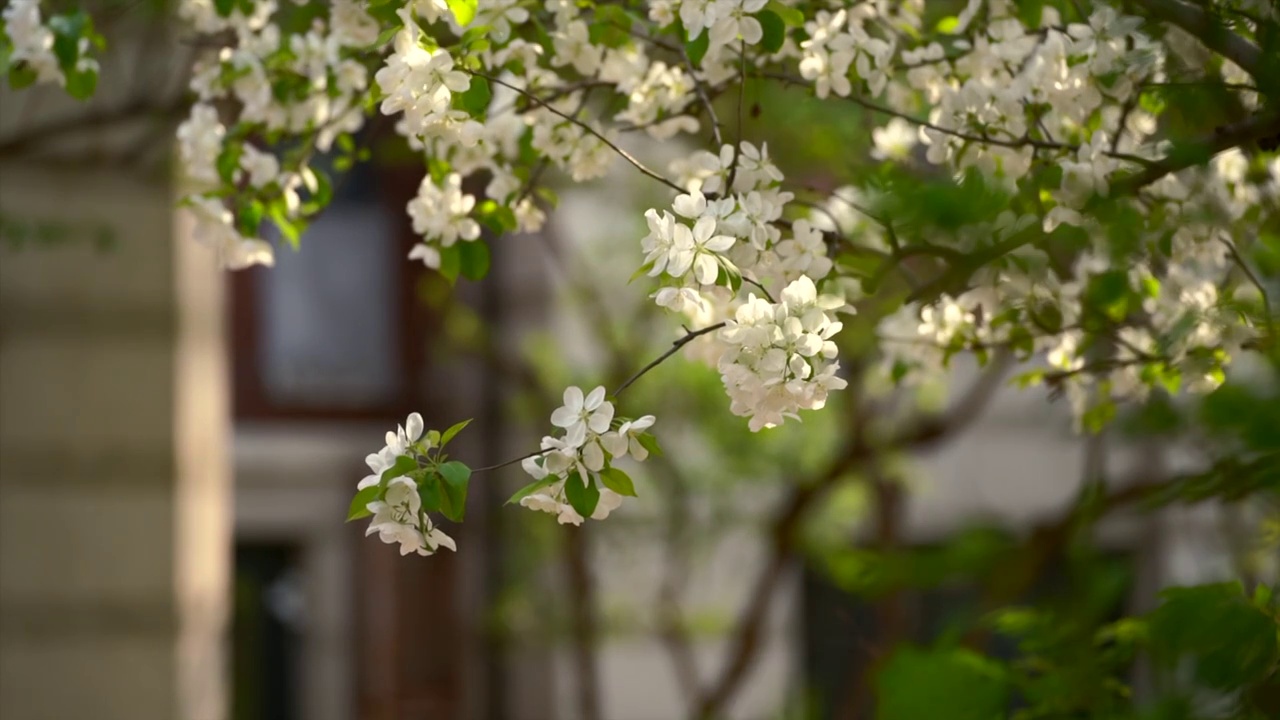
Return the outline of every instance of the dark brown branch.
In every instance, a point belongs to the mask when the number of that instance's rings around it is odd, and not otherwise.
[[[723,321],[695,331],[690,331],[673,342],[671,347],[661,355],[642,368],[626,380],[610,395],[615,398],[636,381],[677,352],[686,344],[699,337],[723,328],[727,323]]]
[[[628,152],[609,140],[601,133],[590,125],[558,110],[545,101],[529,91],[495,77],[474,71],[469,71],[472,75],[483,78],[490,82],[506,87],[520,94],[539,106],[584,130],[602,142],[643,174],[658,181],[679,193],[684,193],[685,189],[645,165]]]
[[[894,450],[918,450],[949,439],[972,422],[987,405],[1002,381],[1010,364],[1010,357],[1002,352],[954,405],[942,414],[923,419],[882,443],[872,444],[865,434],[865,422],[856,417],[852,425],[853,438],[821,474],[809,482],[795,485],[770,524],[770,555],[754,583],[747,603],[731,634],[729,659],[714,684],[706,690],[694,711],[694,717],[705,720],[716,717],[740,686],[758,655],[762,631],[777,587],[793,555],[796,533],[809,507],[851,470],[884,452]],[[857,406],[857,397],[850,400]]]
[[[1178,0],[1136,0],[1152,17],[1178,27],[1197,39],[1207,48],[1232,61],[1256,79],[1262,63],[1262,51],[1246,39],[1230,31],[1217,17],[1203,9]]]
[[[1275,342],[1275,330],[1270,299],[1265,286],[1245,261],[1232,241],[1224,238],[1222,241],[1226,246],[1235,263],[1259,293],[1262,302],[1264,319],[1270,341]]]
[[[1110,197],[1119,197],[1133,193],[1167,175],[1201,164],[1221,152],[1242,146],[1280,132],[1280,112],[1258,113],[1239,122],[1219,127],[1205,137],[1185,144],[1164,158],[1149,165],[1142,171],[1118,178],[1112,182]]]
[[[139,119],[149,119],[160,120],[177,118],[187,108],[184,99],[178,96],[172,104],[157,106],[140,98],[99,112],[83,112],[69,113],[63,117],[34,124],[25,131],[0,138],[0,157],[12,157],[26,153],[35,146],[44,144],[61,137],[75,133],[100,129]]]
[[[970,142],[1016,149],[1028,147],[1038,150],[1055,150],[1074,153],[1079,151],[1079,145],[1037,139],[1027,135],[1005,139],[983,134],[978,135],[956,129],[948,128],[863,98],[857,95],[851,95],[838,98],[858,105],[868,110],[904,120],[918,126]],[[776,72],[758,72],[757,76],[781,81],[785,84],[810,87],[811,83],[796,77]],[[1115,159],[1142,165],[1154,164],[1149,159],[1131,154],[1110,151],[1103,153]]]

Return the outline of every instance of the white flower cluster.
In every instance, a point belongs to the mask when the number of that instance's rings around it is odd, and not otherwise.
[[[833,13],[823,10],[817,12],[812,20],[804,25],[809,37],[800,44],[802,55],[799,66],[802,77],[814,83],[817,96],[824,99],[831,93],[841,97],[848,97],[854,91],[848,75],[851,66],[865,83],[872,95],[880,95],[885,89],[891,70],[891,62],[896,48],[894,43],[870,35],[864,27],[864,20],[874,17],[878,11],[871,4],[866,4],[850,9],[840,9]]]
[[[25,63],[35,74],[37,82],[64,85],[65,77],[53,49],[54,43],[54,34],[42,21],[40,0],[10,0],[0,15],[4,22],[4,31],[13,47],[8,62],[14,65]]]
[[[1028,171],[1036,151],[1045,152],[1064,138],[1084,136],[1087,141],[1070,161],[1090,166],[1073,170],[1073,175],[1087,181],[1080,189],[1093,189],[1090,179],[1115,169],[1109,157],[1113,153],[1153,155],[1153,148],[1143,143],[1156,129],[1154,117],[1140,108],[1133,108],[1141,82],[1162,79],[1162,55],[1159,46],[1138,30],[1140,20],[1120,16],[1110,7],[1098,6],[1088,23],[1063,26],[1055,9],[1046,6],[1039,29],[1028,29],[1016,15],[1016,5],[1008,0],[986,1],[989,22],[972,40],[957,41],[956,47],[966,52],[950,60],[937,42],[901,54],[908,67],[907,82],[933,106],[929,119],[932,126],[920,129],[931,163],[948,162],[958,169],[973,167],[1011,187]],[[1084,131],[1098,111],[1103,115],[1102,136]],[[1080,194],[1073,188],[1058,201],[1071,204]],[[1039,145],[1028,140],[1032,132],[1041,135]],[[1071,144],[1055,152],[1071,155]],[[905,93],[894,94],[902,103],[909,102]]]
[[[803,409],[823,408],[829,391],[842,389],[848,384],[838,374],[837,348],[831,339],[843,326],[830,312],[843,307],[845,301],[836,297],[818,295],[813,280],[803,276],[783,289],[780,302],[773,303],[752,294],[718,334],[718,339],[728,347],[718,363],[734,414],[750,418],[749,425],[753,431],[776,426]]]
[[[420,413],[411,413],[404,424],[387,433],[385,447],[365,458],[371,473],[358,483],[357,490],[382,487],[381,497],[368,503],[367,509],[373,516],[365,536],[377,534],[384,543],[400,545],[400,555],[414,553],[424,556],[434,554],[441,546],[456,551],[456,544],[452,538],[435,526],[423,507],[417,481],[405,474],[384,478],[390,470],[397,467],[397,460],[408,454],[429,449],[430,441],[423,438],[424,424]]]
[[[180,12],[201,32],[230,40],[199,66],[191,84],[200,101],[179,132],[182,162],[197,188],[198,233],[231,268],[272,262],[253,225],[265,204],[273,217],[309,216],[319,184],[305,154],[248,145],[248,138],[300,137],[320,151],[359,128],[372,107],[395,118],[397,132],[428,161],[429,172],[406,208],[421,241],[409,256],[439,270],[454,246],[479,239],[481,226],[535,232],[556,200],[541,182],[549,168],[580,182],[603,176],[618,163],[619,143],[634,131],[661,140],[699,131],[715,116],[707,108],[758,68],[760,82],[804,80],[819,98],[850,97],[893,117],[871,131],[872,158],[910,166],[917,149],[956,177],[980,176],[986,186],[1007,195],[1012,207],[997,218],[932,229],[927,239],[876,209],[879,190],[845,187],[832,192],[787,185],[766,148],[739,136],[671,163],[668,182],[683,189],[668,206],[649,209],[643,246],[645,271],[659,282],[652,299],[699,329],[729,323],[694,351],[717,355],[736,412],[762,428],[824,401],[826,391],[839,385],[830,337],[839,327],[817,293],[853,298],[872,291],[859,263],[885,261],[884,273],[914,284],[1003,243],[1011,247],[956,281],[970,286],[891,314],[878,327],[895,380],[942,370],[951,353],[1012,345],[1023,355],[1042,354],[1063,382],[1086,384],[1104,376],[1111,395],[1141,395],[1157,375],[1170,387],[1174,373],[1154,361],[1187,369],[1182,382],[1219,379],[1221,366],[1246,336],[1222,309],[1236,284],[1221,221],[1241,225],[1274,194],[1240,153],[1223,155],[1208,169],[1171,174],[1118,204],[1135,216],[1132,247],[1109,246],[1089,203],[1116,195],[1117,180],[1169,152],[1156,138],[1160,98],[1148,88],[1164,80],[1165,57],[1177,38],[1149,38],[1141,22],[1099,2],[1085,22],[1067,23],[1051,5],[1029,26],[1014,0],[970,0],[957,17],[926,31],[923,1],[770,5],[762,0],[649,0],[647,18],[613,22],[616,8],[559,1],[478,0],[472,20],[465,4],[418,0],[403,5],[387,29],[353,0],[338,0],[309,32],[282,34],[274,0],[240,3],[224,15],[211,0],[185,0]],[[1081,313],[1099,283],[1115,286],[1117,272],[1126,273],[1129,299],[1112,309],[1110,351],[1100,350]],[[548,439],[547,454],[530,464],[561,484],[547,496],[564,503],[559,440]],[[572,466],[591,474],[601,440],[571,446]],[[1048,257],[1029,230],[1067,238],[1074,249]],[[689,46],[643,41],[680,23]],[[1217,73],[1237,84],[1250,82],[1246,70],[1225,62]],[[794,310],[805,288],[812,288],[818,313]],[[1259,93],[1240,90],[1245,107],[1256,107]],[[794,192],[815,211],[796,213]],[[1160,243],[1174,247],[1155,259],[1150,249]]]
[[[789,237],[784,238],[780,220],[792,193],[781,190],[782,174],[769,158],[767,147],[743,142],[737,152],[732,145],[723,145],[718,155],[703,150],[673,167],[689,192],[675,197],[671,211],[651,209],[646,212],[649,233],[641,242],[649,275],[666,279],[669,283],[653,295],[658,305],[687,315],[699,324],[708,319],[711,307],[724,304],[733,294],[728,291],[743,279],[766,286],[781,287],[804,275],[819,282],[833,270],[822,231],[805,219],[791,224]]]
[[[417,197],[409,201],[407,209],[412,220],[414,232],[436,241],[432,243],[424,242],[416,244],[409,254],[409,259],[420,259],[427,267],[440,268],[441,258],[437,244],[441,247],[450,247],[458,240],[473,241],[480,237],[480,226],[469,215],[476,202],[473,195],[461,193],[461,176],[453,172],[445,178],[444,187],[436,186],[429,174],[422,179]]]
[[[466,112],[452,108],[453,94],[467,91],[472,83],[468,74],[456,69],[454,59],[448,51],[440,48],[429,49],[423,45],[427,40],[407,7],[399,11],[404,24],[395,38],[394,51],[374,76],[383,96],[381,112],[387,115],[402,113],[400,131],[419,145],[427,138],[438,138],[465,146],[474,145],[483,129]]]
[[[356,54],[376,41],[379,26],[355,0],[337,0],[329,4],[329,14],[305,32],[284,37],[279,26],[272,21],[278,9],[274,0],[257,0],[247,16],[238,5],[226,16],[220,15],[210,0],[183,0],[178,13],[199,32],[232,41],[198,61],[189,84],[197,99],[188,118],[178,127],[179,157],[193,193],[187,201],[199,208],[197,236],[211,241],[229,269],[274,263],[271,246],[256,237],[257,228],[237,227],[235,212],[218,212],[213,205],[222,203],[214,191],[228,183],[246,182],[261,203],[278,202],[285,220],[300,220],[303,206],[298,192],[303,189],[314,195],[320,188],[314,172],[308,165],[309,153],[283,163],[274,153],[254,147],[244,139],[251,131],[264,134],[284,133],[310,137],[309,142],[319,152],[328,152],[339,135],[356,132],[364,125],[363,97],[368,89],[368,72]],[[239,154],[230,167],[219,163],[229,152]]]
[[[686,315],[697,328],[727,322],[715,338],[723,346],[718,364],[735,414],[751,417],[752,430],[775,426],[801,409],[822,408],[829,390],[844,388],[845,382],[836,375],[834,335],[842,327],[824,312],[846,306],[842,299],[817,295],[817,284],[834,270],[823,229],[808,218],[782,223],[783,210],[794,195],[781,189],[783,176],[770,159],[767,147],[743,143],[737,148],[725,144],[718,154],[702,151],[673,167],[688,192],[677,196],[670,211],[647,210],[648,234],[641,242],[648,274],[667,281],[653,296],[658,306]],[[745,280],[767,294],[767,288],[782,288],[783,302],[777,303],[751,293],[745,301],[737,297],[738,286]]]
[[[585,517],[575,507],[572,496],[580,492],[598,496],[588,516],[601,521],[621,505],[623,495],[604,485],[608,481],[601,475],[613,472],[611,462],[629,455],[638,462],[647,459],[648,451],[640,438],[655,422],[654,416],[648,415],[632,420],[615,423],[614,406],[605,399],[605,389],[601,385],[585,395],[579,387],[566,388],[563,397],[564,405],[552,412],[551,423],[565,432],[561,437],[544,436],[541,445],[543,453],[522,460],[522,467],[535,481],[535,489],[519,501],[526,508],[556,515],[560,524],[581,525]]]

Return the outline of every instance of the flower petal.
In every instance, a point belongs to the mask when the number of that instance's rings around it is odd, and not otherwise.
[[[407,437],[410,442],[416,442],[422,435],[424,428],[424,424],[422,416],[418,413],[414,412],[407,417],[405,427]]]

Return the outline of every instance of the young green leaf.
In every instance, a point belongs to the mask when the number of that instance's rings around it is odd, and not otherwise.
[[[457,434],[467,427],[472,420],[467,419],[450,426],[439,438],[439,447],[442,448],[448,444]]]
[[[8,78],[10,86],[14,90],[19,90],[25,88],[34,84],[38,77],[37,72],[29,65],[24,61],[10,66],[8,72]]]
[[[419,465],[415,459],[406,455],[402,455],[397,457],[393,465],[382,473],[380,480],[382,485],[395,478],[403,476],[419,469]]]
[[[446,0],[447,5],[453,13],[456,20],[460,26],[465,27],[474,20],[478,5],[478,0]]]
[[[462,270],[462,266],[461,251],[459,245],[464,243],[455,243],[454,245],[447,247],[440,248],[441,263],[438,271],[450,284],[454,284]]]
[[[651,454],[656,456],[663,457],[663,452],[658,441],[655,436],[649,433],[640,433],[637,438],[638,442]]]
[[[763,31],[763,37],[761,43],[762,49],[771,54],[779,51],[785,42],[786,28],[783,20],[776,14],[770,10],[764,10],[756,15]]]
[[[488,109],[492,96],[488,81],[484,77],[474,76],[470,80],[470,87],[464,92],[455,96],[462,109],[475,118],[483,119]]]
[[[94,94],[99,76],[97,70],[90,69],[81,71],[77,70],[66,73],[66,91],[72,97],[78,100],[87,100]]]
[[[379,486],[371,486],[357,492],[350,504],[347,515],[346,522],[349,522],[369,516],[373,514],[366,508],[368,504],[379,499],[379,494],[383,489]]]
[[[1003,667],[981,655],[964,649],[921,649],[905,645],[895,651],[880,671],[876,680],[877,696],[882,699],[877,711],[877,720],[917,720],[922,717],[937,720],[976,720],[1003,717],[1008,697],[1008,684]]]
[[[696,39],[685,41],[685,50],[688,56],[690,63],[696,67],[700,65],[709,48],[709,30],[704,29]]]
[[[460,266],[462,275],[471,281],[479,281],[486,276],[490,268],[491,260],[488,245],[482,240],[460,242],[456,246],[459,250]]]
[[[443,483],[439,475],[431,474],[421,480],[418,484],[418,492],[424,510],[434,512],[443,512],[449,501],[442,490]]]
[[[523,499],[553,484],[560,479],[556,476],[552,475],[528,484],[516,491],[504,504],[511,504],[518,503]]]
[[[465,487],[467,484],[471,475],[471,469],[466,465],[458,461],[450,461],[441,465],[439,469],[441,474],[449,485],[457,487]]]
[[[783,20],[785,24],[791,27],[803,27],[805,21],[805,17],[803,12],[797,8],[791,7],[784,4],[778,0],[769,0],[766,9],[774,13]]]
[[[594,511],[598,503],[600,495],[599,489],[593,480],[589,478],[585,480],[576,472],[570,475],[565,483],[565,493],[570,505],[585,519],[590,517]]]
[[[624,472],[616,468],[608,467],[600,471],[600,477],[605,487],[622,496],[635,497],[636,495],[633,482],[629,476]]]

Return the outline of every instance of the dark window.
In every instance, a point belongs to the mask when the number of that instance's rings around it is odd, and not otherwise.
[[[291,546],[268,544],[241,544],[235,548],[235,564],[232,651],[232,717],[236,720],[301,720],[298,704],[299,638],[305,610],[297,565],[297,550]]]
[[[415,239],[403,208],[417,187],[409,177],[363,165],[336,180],[334,201],[305,231],[299,253],[277,240],[275,268],[256,268],[231,275],[235,414],[240,419],[285,418],[359,419],[395,417],[421,404],[426,339],[430,320],[414,290],[425,270],[405,258]]]

